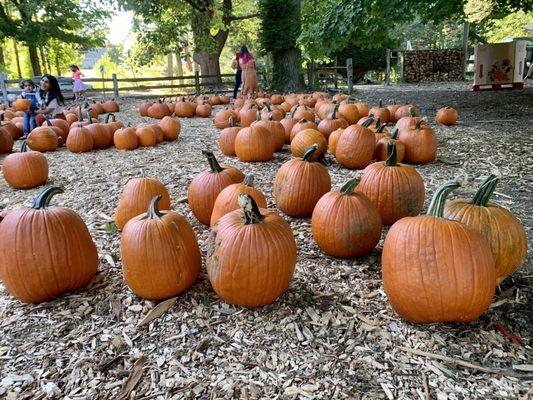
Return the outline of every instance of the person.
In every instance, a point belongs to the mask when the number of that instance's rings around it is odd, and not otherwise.
[[[255,59],[244,45],[241,49],[241,53],[239,59],[239,64],[243,72],[243,87],[242,94],[245,95],[256,94],[259,90],[257,78],[256,66]]]
[[[65,119],[63,112],[64,99],[58,82],[54,75],[44,74],[40,82],[40,86],[36,93],[36,97],[39,105],[39,109],[35,111],[35,114],[40,114],[45,117],[49,117]]]
[[[74,100],[77,101],[81,99],[85,99],[85,91],[86,89],[81,78],[83,76],[84,76],[77,65],[71,65],[70,68],[73,73],[73,86]]]
[[[235,78],[235,85],[233,93],[233,99],[234,101],[237,97],[238,92],[242,82],[242,70],[240,66],[239,59],[241,55],[241,52],[237,52],[234,60],[232,64],[232,68],[236,69]]]
[[[21,80],[20,85],[22,91],[19,98],[27,99],[30,103],[30,108],[24,112],[23,119],[23,136],[27,136],[37,125],[35,117],[35,112],[39,107],[35,91],[36,85],[31,79]]]

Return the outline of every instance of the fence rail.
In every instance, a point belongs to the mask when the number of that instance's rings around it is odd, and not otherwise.
[[[86,78],[83,82],[94,84],[87,92],[96,93],[111,94],[116,98],[125,92],[136,92],[138,93],[149,92],[148,96],[168,95],[174,96],[191,94],[200,95],[204,88],[206,92],[232,92],[234,81],[222,78],[233,78],[235,74],[201,75],[197,71],[194,75],[162,77],[118,78],[116,74],[112,74],[111,78]],[[22,91],[18,86],[20,79],[7,79],[7,74],[0,71],[0,96],[5,100],[9,94],[18,94]],[[67,90],[71,88],[72,84],[72,78],[58,77],[62,89]],[[169,93],[161,94],[151,92],[164,89],[185,89],[179,93]],[[148,84],[151,82],[155,83],[152,85]]]

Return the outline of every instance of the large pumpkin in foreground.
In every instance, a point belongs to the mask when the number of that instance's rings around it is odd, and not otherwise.
[[[443,218],[444,203],[449,192],[461,185],[457,179],[446,183],[437,190],[430,205],[427,215],[403,218],[394,224],[389,231],[385,240],[382,253],[382,273],[384,289],[393,308],[402,318],[415,323],[450,322],[465,322],[475,320],[489,308],[495,290],[496,280],[495,266],[490,248],[483,236],[465,224]]]
[[[195,234],[191,226],[184,217],[173,211],[159,211],[157,205],[162,196],[158,195],[151,201],[147,212],[129,220],[122,231],[120,245],[123,272],[125,281],[132,291],[143,298],[157,300],[168,298],[177,295],[191,286],[198,278],[201,266],[201,255]]]
[[[230,212],[221,218],[213,229],[209,244],[207,261],[206,266],[210,282],[217,295],[227,302],[233,304],[250,307],[261,306],[272,303],[285,292],[289,285],[295,269],[297,250],[293,233],[288,223],[273,211],[258,208],[256,202],[249,196],[245,194],[239,196],[239,202],[241,209]]]
[[[527,253],[527,247],[525,229],[521,222],[508,210],[494,203],[488,203],[499,181],[500,177],[499,172],[490,175],[485,182],[481,185],[473,199],[456,199],[447,203],[444,212],[445,217],[465,224],[482,234],[490,245],[495,264],[497,277],[501,279],[515,271],[523,262]]]
[[[54,299],[67,292],[79,289],[87,285],[95,275],[99,261],[96,247],[83,220],[72,210],[61,207],[50,207],[49,202],[53,195],[63,191],[60,187],[54,186],[46,189],[39,195],[31,208],[22,208],[8,212],[0,224],[0,276],[8,292],[20,301],[31,303],[38,303]]]

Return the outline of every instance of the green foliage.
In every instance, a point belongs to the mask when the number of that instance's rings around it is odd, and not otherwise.
[[[262,22],[259,36],[261,47],[265,52],[274,54],[283,52],[296,46],[297,40],[300,33],[301,25],[300,21],[294,21],[292,17],[294,13],[295,5],[291,0],[259,0],[259,4],[260,18]]]
[[[533,12],[526,13],[523,11],[517,11],[501,19],[493,20],[485,36],[489,42],[499,42],[506,38],[515,37],[527,37],[531,35],[531,32],[523,29],[523,26],[529,24],[533,24]]]

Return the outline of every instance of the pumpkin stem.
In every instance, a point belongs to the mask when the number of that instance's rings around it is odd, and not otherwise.
[[[413,118],[417,116],[416,115],[413,107],[411,105],[408,109],[408,113],[409,117]]]
[[[209,165],[211,169],[211,172],[216,173],[218,173],[224,170],[220,165],[214,154],[211,151],[207,150],[202,150],[202,154],[204,154],[207,158]]]
[[[233,115],[231,115],[228,122],[229,127],[234,127],[234,120]]]
[[[474,197],[470,203],[471,204],[478,206],[486,207],[501,177],[501,173],[497,170],[493,172],[489,176],[480,186]]]
[[[397,148],[396,141],[392,140],[388,140],[390,141],[387,141],[387,158],[385,162],[386,167],[387,166],[397,166]]]
[[[392,139],[397,140],[397,139],[399,132],[399,128],[396,128],[393,132],[391,137]]]
[[[461,186],[466,180],[466,176],[463,175],[446,182],[439,187],[435,192],[432,199],[427,212],[427,215],[431,215],[439,218],[443,218],[444,207],[447,198],[451,191]]]
[[[246,175],[242,183],[247,186],[252,187],[253,187],[254,180],[254,176],[253,174],[249,174],[247,175]]]
[[[339,106],[340,105],[335,105],[332,115],[331,119],[333,120],[337,119],[337,114]]]
[[[290,114],[290,118],[294,118],[294,116],[298,108],[297,107],[293,107],[292,113]]]
[[[381,98],[379,101],[379,108],[383,108],[383,103]]]
[[[307,119],[303,118],[299,120],[298,123],[304,123],[308,122]]]
[[[80,105],[79,109],[78,118],[78,122],[82,122],[83,120],[82,108]]]
[[[23,153],[23,152],[27,152],[27,145],[26,140],[23,140],[21,145],[20,152]]]
[[[93,123],[92,119],[90,115],[90,113],[88,110],[86,113],[88,123],[91,124]]]
[[[318,144],[314,143],[316,144],[311,145],[306,151],[303,157],[302,158],[303,161],[311,162],[312,161],[311,158],[318,147]]]
[[[238,202],[244,213],[243,221],[245,225],[260,223],[265,217],[261,214],[258,206],[254,199],[250,196],[246,194],[240,194],[238,198]]]
[[[63,193],[64,191],[63,187],[57,186],[52,186],[45,189],[39,194],[31,208],[34,209],[46,209],[49,205],[51,198],[56,194]]]
[[[420,130],[421,128],[421,124],[424,122],[421,118],[416,124],[414,128],[416,130]]]
[[[163,217],[165,214],[160,212],[158,208],[158,203],[161,199],[163,195],[156,195],[151,201],[148,208],[147,213],[140,219],[154,219]]]
[[[116,120],[116,118],[114,114],[110,113],[106,116],[105,122],[106,124],[109,123],[110,118],[112,117],[112,122],[115,122]]]
[[[379,119],[378,117],[377,123],[376,121],[377,125],[376,133],[382,133],[383,129],[386,127],[386,123],[380,124],[379,123]]]
[[[360,176],[356,176],[345,183],[340,190],[340,194],[348,196],[352,195],[357,185],[359,184],[360,180]]]
[[[362,126],[366,128],[368,128],[374,121],[373,115],[369,115],[368,119],[367,120],[363,122]]]

